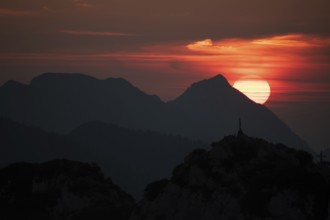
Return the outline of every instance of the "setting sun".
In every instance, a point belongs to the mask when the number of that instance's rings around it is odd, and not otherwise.
[[[270,95],[271,92],[270,87],[267,81],[260,79],[252,79],[254,78],[248,79],[244,79],[244,78],[236,81],[233,86],[235,88],[244,94],[249,98],[255,102],[260,104],[264,104],[268,99]]]

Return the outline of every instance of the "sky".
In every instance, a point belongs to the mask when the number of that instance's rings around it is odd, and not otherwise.
[[[330,108],[330,0],[324,0],[180,0],[56,0],[1,0],[0,5],[0,85],[11,79],[27,83],[34,77],[46,72],[76,72],[88,74],[98,78],[123,77],[147,93],[157,95],[166,102],[178,96],[192,83],[222,73],[232,85],[239,78],[253,76],[267,81],[271,88],[271,96],[265,104],[270,109],[313,147],[319,149],[330,147],[330,142],[328,138],[330,120],[328,114]]]

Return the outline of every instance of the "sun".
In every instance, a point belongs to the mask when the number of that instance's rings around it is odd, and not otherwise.
[[[269,83],[265,80],[254,77],[250,78],[242,78],[237,80],[233,85],[234,89],[235,88],[244,94],[250,99],[257,103],[262,104],[263,104],[267,101],[270,96],[271,92]]]

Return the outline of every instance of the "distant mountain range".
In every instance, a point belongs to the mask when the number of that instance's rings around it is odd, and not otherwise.
[[[62,133],[67,133],[85,123],[92,121],[100,121],[119,125],[124,127],[142,130],[151,130],[169,134],[179,134],[195,140],[212,141],[219,139],[225,135],[235,133],[238,128],[238,117],[242,118],[244,132],[252,136],[260,137],[276,143],[281,142],[298,149],[310,150],[306,143],[295,134],[266,107],[255,103],[237,90],[230,86],[226,79],[221,75],[195,83],[188,88],[181,96],[174,100],[166,103],[156,96],[146,94],[122,78],[110,78],[103,80],[80,74],[47,73],[33,79],[28,86],[14,81],[9,81],[0,88],[0,115],[31,125],[38,126],[46,130]]]
[[[118,79],[110,78],[105,80],[101,80],[88,76],[80,74],[61,74],[47,73],[33,79],[29,85],[24,85],[14,81],[9,81],[0,88],[0,109],[1,115],[32,125],[40,127],[46,130],[66,133],[79,126],[87,122],[96,120],[118,124],[125,127],[140,128],[145,128],[154,127],[158,122],[156,116],[160,115],[164,104],[158,97],[147,95],[136,88],[124,79]]]
[[[150,182],[165,177],[169,177],[173,168],[179,163],[183,161],[184,156],[196,148],[202,147],[207,148],[207,144],[172,135],[163,135],[156,132],[149,132],[123,128],[114,125],[101,122],[90,122],[82,125],[68,134],[64,135],[59,135],[54,133],[46,132],[39,128],[31,127],[6,119],[0,119],[0,167],[13,163],[22,161],[29,162],[43,162],[51,160],[64,158],[74,160],[86,162],[95,162],[101,166],[103,171],[125,190],[137,198],[141,198],[144,187]]]

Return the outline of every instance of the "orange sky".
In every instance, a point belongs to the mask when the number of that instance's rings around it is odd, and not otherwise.
[[[63,51],[50,53],[12,53],[0,54],[0,62],[8,64],[23,65],[44,65],[51,70],[53,66],[68,66],[70,70],[72,66],[79,66],[80,70],[85,67],[89,68],[106,69],[99,72],[99,77],[106,77],[104,73],[113,68],[122,71],[124,76],[148,92],[158,94],[165,100],[169,100],[178,96],[192,82],[221,73],[233,84],[239,77],[254,75],[268,81],[273,92],[269,101],[278,104],[277,102],[310,101],[314,99],[318,101],[325,101],[329,99],[330,87],[329,77],[330,63],[330,37],[319,37],[315,35],[299,34],[282,35],[244,39],[235,38],[218,40],[204,39],[191,42],[157,43],[142,46],[134,51],[118,51],[114,53],[72,53]],[[169,78],[175,77],[179,79],[167,87],[154,86],[161,83],[162,78]],[[158,74],[159,82],[144,83],[149,74]],[[66,34],[80,35],[98,35],[101,33],[76,32],[72,31]],[[142,78],[130,72],[144,73],[148,75]],[[121,33],[103,33],[109,35],[127,36]],[[313,93],[322,95],[313,98]],[[162,77],[162,73],[167,74]]]
[[[324,147],[328,142],[328,131],[330,103],[330,0],[249,0],[169,0],[165,1],[143,0],[59,0],[55,1],[33,0],[2,0],[0,4],[0,85],[11,79],[27,83],[34,77],[45,72],[77,72],[89,74],[99,78],[114,77],[121,77],[125,78],[146,92],[159,95],[163,100],[169,100],[178,96],[192,83],[221,73],[232,83],[242,76],[255,75],[270,82],[272,94],[266,105],[278,115],[299,134],[307,139],[314,147]]]

